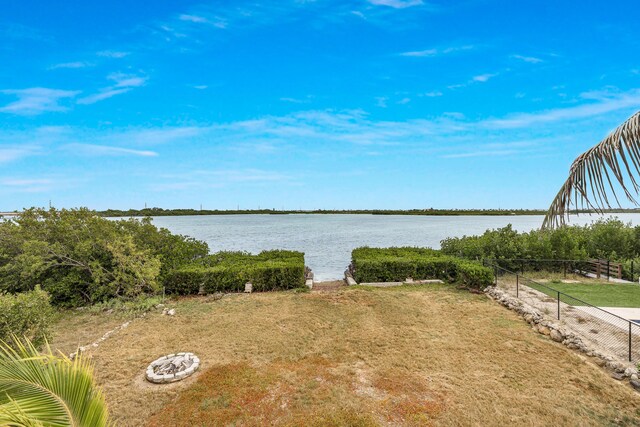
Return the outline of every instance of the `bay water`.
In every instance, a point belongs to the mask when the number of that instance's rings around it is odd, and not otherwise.
[[[340,279],[349,263],[351,251],[359,246],[384,247],[397,246],[440,247],[440,241],[448,237],[482,234],[485,230],[503,227],[510,223],[517,231],[528,231],[541,227],[543,216],[420,216],[398,215],[290,214],[286,215],[233,215],[154,217],[153,221],[156,226],[164,227],[175,233],[189,236],[207,242],[211,251],[246,251],[254,253],[270,249],[286,249],[304,252],[306,264],[313,270],[316,281]],[[623,221],[640,225],[640,214],[621,213],[613,215]],[[581,215],[571,219],[571,224],[586,224],[596,220],[598,216]]]

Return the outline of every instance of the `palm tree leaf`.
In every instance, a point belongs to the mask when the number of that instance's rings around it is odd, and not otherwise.
[[[605,209],[611,208],[610,195],[614,198],[616,207],[621,207],[615,188],[616,183],[622,190],[627,200],[638,206],[637,196],[640,192],[640,186],[635,176],[640,170],[640,111],[633,115],[598,144],[577,157],[570,167],[569,175],[552,202],[543,221],[542,228],[551,228],[564,224],[572,208],[585,205],[590,209],[600,213]]]
[[[109,425],[105,401],[101,392],[93,383],[93,371],[89,362],[80,356],[72,361],[64,356],[58,357],[53,355],[48,344],[45,352],[41,354],[28,340],[22,341],[13,336],[14,348],[0,341],[0,425],[57,427],[70,426],[105,426]]]

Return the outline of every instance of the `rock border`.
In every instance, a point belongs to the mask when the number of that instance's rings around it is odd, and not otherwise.
[[[92,349],[99,347],[99,345],[105,341],[112,335],[123,329],[127,328],[131,323],[134,319],[133,320],[127,321],[113,329],[104,333],[102,337],[90,344],[83,346],[79,346],[76,351],[70,354],[69,357],[72,361],[81,354],[86,352]],[[147,314],[143,313],[142,318]]]
[[[545,317],[541,312],[505,291],[494,286],[490,286],[485,289],[487,296],[509,309],[519,314],[525,321],[531,325],[533,330],[543,335],[549,336],[550,339],[594,358],[597,365],[610,370],[612,378],[620,381],[629,378],[631,385],[636,391],[640,391],[640,382],[637,368],[630,362],[624,362],[611,355],[601,352],[583,341],[579,334],[575,333],[565,326],[556,321],[552,321]]]
[[[351,271],[349,267],[345,272],[345,281],[348,286],[353,286],[358,285],[376,287],[384,287],[401,286],[407,284],[443,284],[444,282],[439,279],[435,279],[415,280],[410,277],[406,278],[405,281],[393,282],[369,282],[357,283],[353,277],[353,276]]]
[[[193,374],[198,370],[200,363],[199,358],[192,353],[186,352],[182,352],[180,353],[167,355],[159,358],[152,362],[147,368],[145,376],[148,381],[157,384],[166,384],[182,380]],[[173,374],[166,374],[160,375],[155,373],[154,368],[161,366],[173,359],[179,358],[180,357],[185,358],[193,363],[183,370]]]

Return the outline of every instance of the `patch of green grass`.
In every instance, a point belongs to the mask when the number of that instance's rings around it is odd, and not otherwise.
[[[593,305],[604,307],[635,307],[640,308],[640,285],[633,284],[611,283],[564,283],[552,282],[547,285],[556,290]],[[525,283],[530,286],[552,297],[557,297],[556,293],[542,286],[536,286],[530,283]],[[579,302],[561,295],[561,301],[565,302],[572,305],[580,305]]]

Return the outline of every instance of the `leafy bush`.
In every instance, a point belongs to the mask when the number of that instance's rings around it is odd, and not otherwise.
[[[365,248],[353,249],[352,256],[352,267],[355,280],[360,283],[377,282],[402,281],[410,277],[417,280],[430,279],[439,279],[449,283],[459,283],[471,288],[480,288],[490,285],[492,281],[492,274],[491,270],[473,262],[445,255],[436,250],[423,248]]]
[[[485,258],[496,259],[516,259],[583,260],[589,258],[596,258],[620,261],[640,257],[640,226],[632,227],[617,219],[601,219],[585,226],[565,226],[550,230],[537,230],[521,233],[514,230],[511,225],[499,229],[489,230],[478,236],[464,236],[460,238],[448,238],[441,241],[442,253],[477,260]]]
[[[151,224],[150,219],[113,221],[104,219],[88,209],[48,210],[34,208],[24,211],[14,219],[0,222],[0,291],[19,292],[31,290],[39,284],[51,295],[52,303],[62,306],[76,306],[101,302],[117,297],[132,299],[141,295],[157,293],[161,288],[160,284],[169,271],[187,264],[207,254],[207,244],[186,237],[173,235],[166,230],[157,228]]]
[[[43,343],[48,331],[49,326],[52,320],[53,311],[50,305],[50,299],[48,294],[39,287],[37,287],[32,291],[16,294],[0,294],[0,340],[13,344],[12,339],[14,336],[20,339],[25,337],[38,346]]]
[[[166,292],[171,294],[186,295],[196,294],[202,289],[205,293],[226,292],[238,292],[243,291],[246,282],[252,282],[254,291],[266,291],[297,288],[304,286],[304,253],[289,251],[264,251],[255,256],[245,252],[220,252],[203,258],[192,264],[169,273],[166,280]]]

